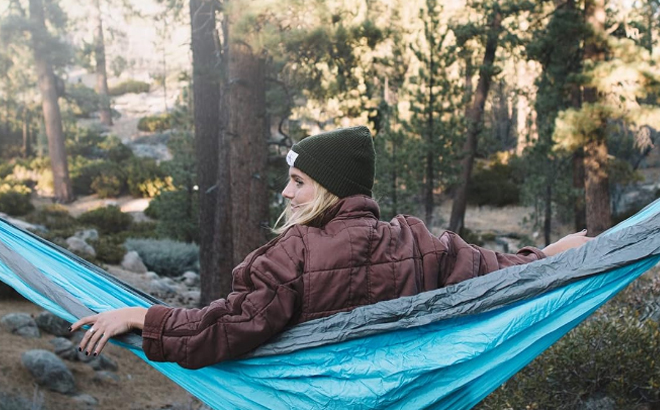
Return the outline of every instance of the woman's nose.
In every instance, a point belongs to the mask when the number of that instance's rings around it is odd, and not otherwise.
[[[282,192],[282,196],[287,199],[289,199],[289,200],[293,198],[293,195],[291,187],[291,183],[288,183]]]

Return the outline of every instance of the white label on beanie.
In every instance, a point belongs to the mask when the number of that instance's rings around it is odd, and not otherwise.
[[[286,160],[287,160],[287,164],[291,167],[293,167],[296,160],[299,154],[295,152],[292,150],[290,150],[287,155]]]

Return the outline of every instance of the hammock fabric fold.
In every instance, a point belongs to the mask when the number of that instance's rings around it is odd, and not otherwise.
[[[250,357],[197,370],[184,369],[175,364],[149,362],[142,353],[140,336],[134,334],[115,340],[215,409],[408,409],[412,408],[467,409],[473,406],[618,292],[660,260],[660,200],[584,246],[532,264],[512,267],[449,287],[413,296],[384,302],[298,325],[253,352]],[[69,252],[0,220],[0,279],[33,302],[71,322],[82,316],[125,306],[148,306],[159,301],[127,285]]]

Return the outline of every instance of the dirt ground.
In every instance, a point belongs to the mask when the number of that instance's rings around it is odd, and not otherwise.
[[[81,362],[64,361],[74,375],[76,386],[76,394],[88,394],[98,400],[98,404],[90,408],[101,410],[131,410],[164,409],[180,410],[197,409],[200,403],[172,381],[125,349],[110,344],[103,353],[117,363],[119,381],[100,384],[93,381],[94,371],[89,365]],[[53,346],[48,342],[56,337],[41,331],[41,338],[31,339],[12,334],[0,328],[0,386],[3,393],[18,394],[36,404],[31,409],[38,410],[57,410],[86,409],[88,406],[75,402],[74,397],[46,390],[36,385],[34,379],[21,363],[21,354],[27,350],[38,349],[53,351]],[[22,312],[35,316],[43,310],[25,299],[18,297],[0,300],[0,318],[9,313]]]

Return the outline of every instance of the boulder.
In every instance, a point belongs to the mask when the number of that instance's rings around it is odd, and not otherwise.
[[[169,284],[166,280],[155,279],[150,282],[149,287],[149,293],[154,296],[163,298],[164,297],[172,296],[176,293],[176,289]]]
[[[186,286],[191,287],[195,287],[199,286],[200,279],[199,276],[200,275],[195,272],[191,271],[186,271],[181,277],[182,281]]]
[[[194,291],[188,291],[181,294],[178,298],[179,302],[185,306],[198,307],[201,295],[201,291]]]
[[[0,323],[5,329],[11,333],[30,338],[39,338],[40,334],[39,329],[34,319],[28,313],[12,313],[6,315],[0,319]]]
[[[81,239],[86,242],[89,240],[97,240],[99,239],[99,235],[97,230],[95,229],[85,229],[87,230],[82,230],[75,233],[74,236]]]
[[[36,324],[41,330],[51,334],[55,336],[67,337],[71,335],[71,332],[67,329],[70,327],[70,323],[63,319],[48,311],[42,311],[35,319]]]
[[[144,274],[144,276],[145,278],[151,280],[155,279],[159,279],[160,277],[158,274],[152,271],[149,271]]]
[[[73,361],[77,360],[78,353],[77,347],[73,342],[68,339],[61,337],[51,339],[50,343],[54,346],[54,350],[55,354],[61,358],[66,360]]]
[[[71,236],[66,240],[69,250],[75,253],[80,254],[82,253],[87,255],[96,256],[96,252],[94,248],[83,240],[75,236]]]
[[[148,271],[146,267],[141,259],[139,255],[136,251],[130,251],[124,255],[121,265],[123,269],[134,272],[139,273],[147,273]]]
[[[51,352],[44,350],[29,350],[22,354],[22,363],[36,380],[38,384],[44,386],[50,390],[65,394],[72,393],[75,389],[75,384],[73,376],[71,372],[60,358]]]
[[[92,360],[88,364],[95,370],[102,371],[100,370],[116,371],[118,370],[118,366],[115,361],[106,356],[102,354]]]

